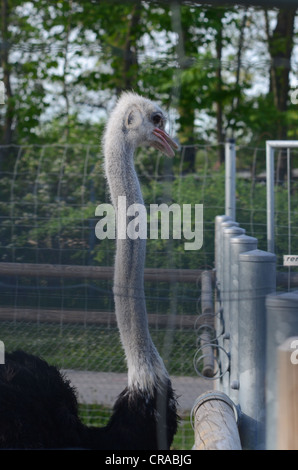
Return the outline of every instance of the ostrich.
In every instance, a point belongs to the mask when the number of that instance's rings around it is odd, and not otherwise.
[[[6,354],[5,364],[0,366],[0,448],[75,448],[117,450],[138,450],[169,449],[177,428],[176,397],[164,364],[151,338],[148,327],[143,282],[146,240],[139,238],[133,240],[117,237],[113,293],[118,327],[128,366],[128,385],[116,400],[111,418],[104,428],[88,427],[82,424],[78,416],[78,407],[75,392],[68,380],[54,367],[37,357],[21,351]],[[161,109],[151,101],[134,93],[126,92],[119,99],[107,123],[103,141],[106,175],[112,201],[117,215],[118,196],[126,196],[128,206],[135,203],[144,204],[134,165],[134,152],[138,146],[150,145],[158,149],[168,156],[173,156],[176,144],[164,130],[165,117]],[[120,219],[127,216],[119,213]]]

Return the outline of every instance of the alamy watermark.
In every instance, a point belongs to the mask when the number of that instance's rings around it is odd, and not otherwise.
[[[121,240],[129,238],[133,240],[138,239],[159,239],[159,218],[160,220],[160,239],[170,239],[170,215],[172,215],[172,235],[173,239],[185,238],[184,250],[199,250],[203,244],[203,204],[194,204],[194,212],[191,204],[183,204],[182,207],[178,204],[174,203],[169,206],[164,203],[160,204],[150,204],[149,215],[150,213],[149,223],[147,223],[147,212],[146,207],[142,204],[135,203],[127,207],[126,196],[118,196],[117,215],[112,204],[102,204],[98,205],[95,211],[96,216],[102,217],[96,225],[95,230],[96,237],[101,240],[106,238],[111,239],[116,239],[116,225],[117,227],[117,238]]]
[[[290,358],[291,362],[293,365],[297,365],[298,363],[298,340],[293,340],[290,345],[291,349],[295,349],[294,350],[291,354]]]

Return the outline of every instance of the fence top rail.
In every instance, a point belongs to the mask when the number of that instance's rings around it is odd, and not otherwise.
[[[268,147],[277,148],[298,148],[298,140],[292,141],[294,140],[270,140],[265,142]]]
[[[117,326],[117,321],[115,311],[90,310],[54,309],[55,308],[34,308],[16,307],[13,306],[9,307],[0,307],[0,321],[9,321],[53,323],[78,324],[89,325],[93,324],[111,326]],[[153,313],[149,312],[147,315],[149,325],[161,328],[163,327],[175,329],[193,329],[195,324],[197,327],[201,325],[205,326],[207,322],[203,318],[196,322],[197,314],[170,315],[166,313]],[[209,320],[208,325],[212,326],[213,318]]]
[[[10,263],[2,262],[0,265],[0,275],[11,276],[19,275],[17,276],[38,277],[36,276],[46,277],[81,278],[92,279],[113,279],[114,273],[114,267],[100,266],[62,265],[23,263]],[[196,269],[173,269],[151,268],[145,268],[144,273],[144,277],[146,281],[184,282],[189,283],[196,283],[200,279],[201,275],[204,270]]]
[[[98,266],[66,265],[42,264],[24,263],[0,262],[0,276],[54,277],[73,278],[100,279],[112,280],[114,275],[114,268],[109,266]],[[174,269],[152,268],[144,268],[144,277],[145,281],[198,283],[201,279],[202,274],[207,270],[203,269]],[[283,286],[288,286],[288,273],[284,272],[277,272],[277,284]],[[291,272],[291,283],[293,287],[298,285],[298,273]],[[215,271],[211,270],[211,274],[212,282],[214,282],[215,275]]]

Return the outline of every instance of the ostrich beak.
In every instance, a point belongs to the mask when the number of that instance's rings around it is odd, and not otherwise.
[[[157,138],[159,140],[155,140],[151,142],[152,146],[163,152],[163,153],[169,157],[173,157],[174,153],[173,149],[178,149],[178,146],[174,140],[164,131],[158,128],[154,128],[153,133]]]

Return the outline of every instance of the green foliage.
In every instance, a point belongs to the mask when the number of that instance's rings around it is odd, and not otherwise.
[[[235,9],[231,7],[216,7],[128,2],[81,2],[65,0],[49,4],[43,0],[28,2],[22,7],[16,0],[9,0],[8,14],[3,23],[7,28],[10,47],[8,51],[9,71],[12,93],[5,107],[0,108],[0,119],[3,123],[9,101],[13,115],[13,142],[18,143],[37,143],[49,141],[84,142],[98,134],[92,123],[100,123],[110,108],[110,102],[124,89],[131,88],[159,101],[166,107],[174,108],[178,136],[183,145],[206,139],[216,142],[216,120],[221,119],[224,130],[228,134],[233,131],[239,141],[257,143],[275,135],[276,126],[287,126],[290,138],[297,138],[296,107],[292,104],[286,112],[278,113],[270,89],[252,93],[257,73],[240,59],[250,48],[257,53],[260,46],[259,32],[264,28],[264,17],[256,10]],[[218,47],[222,48],[224,55],[220,64],[216,52]],[[216,106],[220,102],[223,113],[220,119],[217,113]],[[264,73],[269,81],[270,70],[268,66]],[[242,33],[244,44],[239,41]]]
[[[95,226],[99,219],[95,215],[95,210],[98,204],[109,202],[99,145],[48,145],[41,146],[29,146],[17,151],[11,158],[14,163],[14,173],[0,179],[0,193],[2,220],[0,231],[2,243],[0,252],[2,261],[13,261],[32,262],[38,256],[39,262],[58,262],[63,253],[63,264],[85,264],[86,261],[102,265],[112,265],[115,248],[115,240],[98,240],[95,236]],[[195,268],[213,265],[214,241],[214,222],[216,215],[224,213],[224,168],[214,171],[212,167],[215,158],[214,149],[209,151],[205,149],[197,152],[195,175],[180,175],[181,160],[173,161],[172,176],[168,179],[164,160],[150,150],[141,160],[138,156],[136,162],[148,215],[148,235],[150,227],[150,205],[165,203],[169,205],[176,203],[182,208],[184,204],[192,204],[192,228],[194,232],[195,212],[195,204],[204,204],[204,239],[203,246],[193,257],[193,252],[185,250],[183,232],[180,240],[173,239],[173,233],[170,229],[170,240],[162,239],[160,230],[158,239],[148,239],[146,263],[148,267],[166,267]],[[247,180],[237,179],[237,220],[249,230],[250,234],[258,237],[263,247],[265,242],[266,208],[266,189],[264,185]],[[287,187],[279,186],[276,190],[276,212],[278,225],[286,227],[287,223],[285,209],[287,205]],[[240,152],[242,164],[246,162],[252,163],[252,152],[243,148]],[[263,171],[265,163],[263,151],[256,159],[257,172]],[[278,248],[281,254],[285,248],[282,238],[287,239],[287,229],[285,228],[278,239]],[[294,183],[292,187],[292,209],[297,205],[296,197],[297,191]],[[292,216],[295,227],[295,211]],[[167,252],[169,256],[159,256]]]

